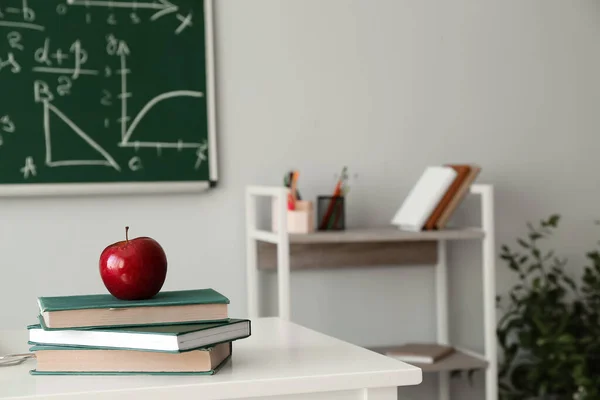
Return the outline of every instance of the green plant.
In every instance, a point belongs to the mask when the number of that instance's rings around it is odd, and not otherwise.
[[[584,328],[580,333],[579,341],[580,341],[582,357],[579,358],[574,370],[574,378],[579,388],[576,399],[600,399],[600,253],[597,249],[587,254],[587,258],[592,262],[592,266],[586,266],[582,280],[583,281],[581,290],[582,296],[581,319],[582,317]]]
[[[499,297],[499,307],[504,308],[505,313],[497,325],[497,337],[502,354],[499,369],[500,397],[505,400],[554,399],[600,400],[600,326],[600,253],[596,250],[587,254],[592,266],[585,268],[581,288],[563,271],[567,261],[556,256],[552,250],[546,251],[541,248],[542,240],[548,238],[558,226],[560,215],[553,215],[534,226],[528,222],[527,237],[517,239],[518,247],[514,250],[506,245],[502,245],[500,257],[518,277],[518,283],[509,291],[505,305]]]

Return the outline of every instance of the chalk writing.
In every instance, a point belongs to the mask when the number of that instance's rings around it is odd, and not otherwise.
[[[108,91],[105,89],[103,89],[102,92],[103,93],[100,103],[105,106],[111,106],[112,104],[112,94]]]
[[[192,26],[192,15],[191,13],[184,17],[184,16],[180,14],[177,14],[177,18],[181,23],[175,31],[175,34],[180,34],[185,29]]]
[[[49,86],[46,82],[37,79],[34,83],[34,101],[37,103],[41,103],[45,101],[50,101],[54,100],[54,96]]]
[[[130,169],[133,171],[137,171],[141,169],[142,169],[142,165],[140,157],[136,156],[132,157],[134,158],[131,158],[128,164]]]
[[[134,12],[132,13],[130,13],[130,17],[131,21],[133,24],[137,24],[141,23],[141,20],[139,16]]]
[[[72,86],[72,82],[70,78],[66,76],[59,76],[58,79],[57,93],[61,96],[69,95]]]
[[[1,71],[2,73],[3,69],[7,69],[10,71],[15,74],[20,72],[21,68],[20,64],[16,61],[14,54],[10,51],[4,59],[3,60],[0,56],[0,73]]]
[[[202,163],[206,161],[207,159],[206,153],[208,148],[208,145],[205,140],[198,148],[196,152],[197,159],[195,165],[195,169],[199,169]]]
[[[38,48],[35,52],[34,54],[34,58],[36,62],[50,66],[52,65],[52,63],[49,57],[49,51],[50,39],[46,37],[43,47]]]
[[[20,32],[14,31],[12,31],[8,33],[7,38],[8,43],[11,48],[19,50],[24,50],[24,45],[20,42],[22,42],[22,36]]]
[[[20,170],[23,175],[24,179],[25,179],[29,178],[30,174],[32,176],[36,176],[37,172],[36,171],[36,166],[31,156],[27,156],[25,161],[25,165]]]
[[[0,117],[0,130],[7,133],[11,133],[15,132],[16,127],[15,126],[9,115],[5,115]]]
[[[65,15],[66,14],[68,9],[66,5],[64,4],[58,4],[56,10],[57,14],[61,15]]]
[[[75,66],[72,77],[73,79],[77,79],[81,72],[81,66],[86,63],[88,58],[87,51],[82,48],[80,40],[76,40],[70,48],[70,52],[74,53],[75,62]]]

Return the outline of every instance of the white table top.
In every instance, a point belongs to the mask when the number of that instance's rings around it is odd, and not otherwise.
[[[214,376],[31,376],[28,371],[35,368],[35,360],[29,360],[20,366],[0,367],[0,399],[46,398],[141,399],[173,399],[194,398],[207,400],[317,392],[366,388],[416,385],[422,381],[421,369],[278,318],[260,318],[252,321],[252,337],[234,342],[232,359]],[[0,354],[19,352],[27,349],[27,330],[17,331],[0,331]]]

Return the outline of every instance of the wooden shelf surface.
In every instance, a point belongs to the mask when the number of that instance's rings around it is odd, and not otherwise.
[[[485,235],[483,230],[479,228],[448,229],[432,231],[424,231],[414,232],[401,230],[392,226],[392,227],[349,229],[342,231],[321,231],[305,234],[289,234],[290,243],[300,244],[353,243],[417,241],[459,240],[473,240],[482,239]]]
[[[457,370],[486,369],[489,363],[485,359],[484,355],[472,355],[456,349],[455,352],[433,364],[426,364],[407,362],[408,364],[416,366],[422,369],[423,372],[437,372]],[[393,356],[387,353],[394,350],[394,346],[389,346],[387,347],[372,347],[370,350],[395,358]]]
[[[289,248],[290,268],[296,270],[367,267],[415,265],[433,265],[437,263],[437,243],[432,241],[412,241],[400,242],[383,241],[376,242],[298,243],[292,243]],[[262,270],[275,270],[277,266],[277,246],[271,243],[259,242],[257,248],[258,268]]]
[[[353,229],[341,231],[321,231],[305,234],[289,234],[290,248],[290,266],[292,270],[307,269],[316,269],[387,266],[418,265],[433,265],[437,263],[437,241],[442,240],[481,240],[484,236],[483,230],[476,228],[450,229],[435,231],[427,231],[415,232],[401,230],[393,227]],[[258,269],[273,270],[277,267],[277,245],[260,240],[257,247],[258,261]]]

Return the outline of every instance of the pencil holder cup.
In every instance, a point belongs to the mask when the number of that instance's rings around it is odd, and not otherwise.
[[[287,233],[309,233],[315,231],[314,221],[315,217],[314,212],[314,207],[313,202],[302,200],[296,201],[294,210],[287,210]],[[278,232],[278,205],[276,200],[273,200],[272,205],[272,228],[273,232]]]
[[[343,196],[318,196],[317,202],[318,218],[318,230],[324,231],[327,230],[345,230],[345,202]]]

